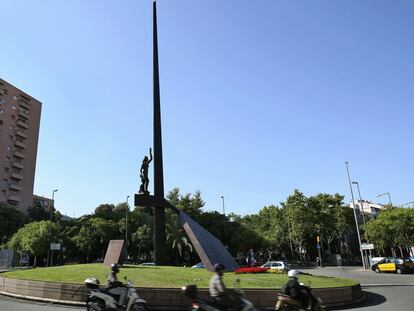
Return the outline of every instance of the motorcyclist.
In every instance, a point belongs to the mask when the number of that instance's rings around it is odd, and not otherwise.
[[[226,288],[223,281],[222,277],[226,267],[222,264],[219,263],[214,265],[214,269],[215,273],[210,282],[209,289],[210,296],[218,307],[227,310],[237,310],[240,304],[240,300],[236,298],[233,291]]]
[[[296,270],[290,270],[288,273],[289,280],[288,281],[282,288],[281,290],[282,294],[287,295],[296,300],[301,302],[302,306],[308,310],[312,310],[311,300],[308,293],[307,288],[306,286],[302,285],[298,282],[298,278],[299,272]]]
[[[118,298],[118,303],[123,306],[125,301],[127,290],[123,285],[123,283],[117,279],[117,273],[119,273],[119,268],[121,267],[117,264],[115,263],[111,265],[111,271],[107,278],[108,282],[108,293]]]

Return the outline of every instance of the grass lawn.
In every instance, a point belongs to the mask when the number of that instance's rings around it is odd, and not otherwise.
[[[201,288],[207,288],[212,274],[205,269],[200,269],[181,267],[147,267],[129,265],[123,267],[118,275],[119,280],[123,280],[124,276],[133,281],[134,285],[138,287],[151,287],[180,288],[185,285],[190,284],[196,284]],[[13,278],[68,283],[74,283],[81,284],[87,277],[95,277],[99,279],[102,284],[106,284],[106,277],[110,270],[101,264],[83,264],[81,265],[74,265],[60,266],[49,268],[39,268],[27,270],[14,271],[1,274],[1,276]],[[236,283],[236,278],[240,279],[240,288],[280,288],[288,279],[286,274],[262,273],[264,274],[243,274],[225,273],[224,278],[225,284],[229,287],[234,287]],[[358,284],[356,280],[315,276],[301,275],[300,281],[314,288],[320,288],[348,286]]]

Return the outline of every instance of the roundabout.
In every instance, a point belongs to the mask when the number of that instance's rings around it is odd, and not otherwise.
[[[82,306],[88,297],[89,291],[83,283],[83,280],[89,277],[97,277],[104,285],[108,271],[102,264],[84,264],[82,265],[72,265],[49,268],[41,268],[3,273],[0,278],[0,293],[28,299],[34,299],[39,301],[61,303]],[[181,287],[188,284],[196,284],[199,289],[200,297],[208,298],[208,282],[212,274],[204,269],[197,269],[181,267],[151,267],[127,266],[120,270],[119,280],[125,277],[133,282],[140,296],[146,300],[150,309],[155,310],[184,310],[190,305],[191,301],[181,293]],[[277,295],[281,287],[287,280],[287,275],[270,273],[254,274],[245,274],[225,273],[224,280],[228,287],[235,287],[236,279],[240,280],[239,285],[244,291],[247,297],[259,308],[269,308],[274,307]],[[307,275],[300,276],[300,281],[311,286],[314,294],[321,299],[326,307],[338,307],[356,303],[364,299],[359,282],[349,279]]]

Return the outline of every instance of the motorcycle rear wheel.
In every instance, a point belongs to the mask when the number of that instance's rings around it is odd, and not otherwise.
[[[299,307],[286,304],[287,303],[281,303],[280,305],[276,305],[278,306],[274,309],[277,311],[297,311],[302,310]]]
[[[146,305],[142,303],[137,303],[133,305],[131,309],[131,311],[147,311]]]
[[[86,305],[86,307],[87,311],[94,311],[96,310],[91,307],[90,308],[90,303],[94,303],[98,304],[101,308],[101,310],[104,310],[105,308],[105,303],[101,299],[94,297],[90,298],[88,298]]]

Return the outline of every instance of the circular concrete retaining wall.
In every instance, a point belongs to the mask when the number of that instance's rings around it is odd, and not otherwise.
[[[46,300],[52,300],[64,302],[85,302],[90,291],[83,285],[25,280],[15,279],[0,277],[0,292],[7,294],[13,294],[30,299],[34,297]],[[137,290],[140,296],[146,300],[151,310],[187,310],[192,302],[181,293],[181,289],[171,288],[139,288],[138,286]],[[365,299],[359,284],[354,286],[333,288],[313,289],[314,295],[322,299],[324,305],[328,307],[349,305]],[[257,307],[262,308],[274,307],[276,300],[278,290],[266,289],[246,289],[245,294]],[[204,289],[199,290],[200,297],[204,298],[208,298],[208,290]]]

